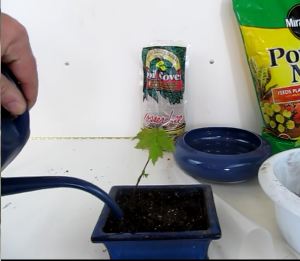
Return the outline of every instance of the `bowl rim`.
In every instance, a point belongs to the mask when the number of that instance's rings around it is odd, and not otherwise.
[[[298,216],[300,216],[300,196],[298,196],[285,187],[276,176],[274,172],[274,167],[277,161],[283,157],[295,152],[300,152],[300,148],[296,148],[283,151],[278,153],[265,160],[259,169],[258,174],[258,180],[260,185],[262,189],[273,202],[274,203],[284,208]]]
[[[271,148],[269,144],[264,140],[262,138],[260,135],[254,132],[245,129],[233,127],[212,126],[210,127],[203,127],[192,129],[186,132],[181,136],[182,140],[182,141],[189,149],[195,153],[199,154],[204,155],[209,158],[232,158],[236,159],[240,158],[256,156],[259,152],[263,151],[266,146],[268,146]],[[209,153],[204,151],[198,150],[189,145],[186,141],[186,137],[192,133],[197,131],[204,130],[202,131],[209,130],[209,129],[216,130],[224,129],[225,130],[233,130],[242,132],[250,134],[256,137],[260,143],[256,148],[256,149],[243,153],[237,154],[221,154]]]

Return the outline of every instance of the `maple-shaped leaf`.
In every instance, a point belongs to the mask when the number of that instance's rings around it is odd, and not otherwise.
[[[137,139],[139,140],[135,147],[136,148],[141,149],[145,149],[149,151],[149,155],[148,158],[152,161],[153,165],[156,163],[159,157],[163,158],[163,152],[165,151],[170,152],[174,151],[175,148],[173,139],[172,139],[164,129],[160,128],[142,128],[140,131],[133,139]]]

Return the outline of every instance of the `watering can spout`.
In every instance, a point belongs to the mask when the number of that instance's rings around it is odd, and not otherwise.
[[[36,190],[53,188],[64,187],[74,188],[85,191],[95,196],[101,200],[109,206],[116,217],[120,219],[123,217],[123,212],[115,201],[104,191],[98,187],[93,184],[83,180],[76,178],[72,177],[58,176],[40,176],[38,177],[21,177],[1,178],[1,195],[3,196],[20,193],[34,191]]]
[[[1,194],[2,196],[49,188],[64,187],[76,188],[87,192],[97,197],[108,205],[117,218],[123,218],[123,213],[119,206],[112,199],[108,194],[98,187],[86,181],[77,178],[61,176],[43,176],[41,177],[21,177],[1,178]],[[1,170],[3,170],[19,153],[23,148],[28,140],[30,133],[30,122],[29,111],[27,110],[21,115],[17,117],[12,116],[10,113],[3,108],[1,108]],[[11,81],[21,90],[21,87],[18,83],[17,79],[5,64],[1,64],[1,73],[7,77]]]

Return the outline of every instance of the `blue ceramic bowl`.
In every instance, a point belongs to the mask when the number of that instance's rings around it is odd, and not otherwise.
[[[267,158],[271,156],[271,146],[258,135],[252,132],[242,129],[227,127],[209,127],[194,129],[185,133],[176,140],[174,156],[177,163],[185,172],[195,178],[199,178],[217,182],[240,182],[245,181],[253,177],[257,176],[259,167]]]

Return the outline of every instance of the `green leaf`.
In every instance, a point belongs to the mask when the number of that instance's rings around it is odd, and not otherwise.
[[[295,144],[295,147],[300,147],[300,139],[298,139]]]
[[[160,156],[162,159],[164,151],[169,152],[173,152],[175,149],[174,142],[173,140],[165,130],[161,128],[142,128],[139,132],[133,139],[137,139],[139,140],[135,147],[135,148],[140,149],[144,149],[148,150],[149,154],[149,158],[152,162],[154,166]]]

